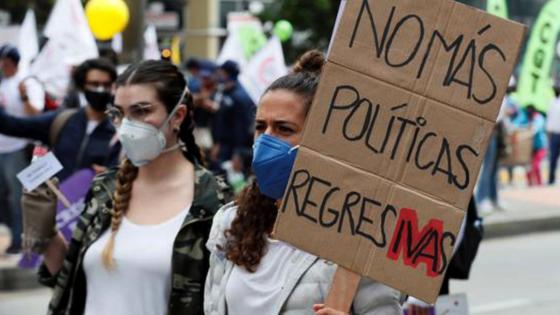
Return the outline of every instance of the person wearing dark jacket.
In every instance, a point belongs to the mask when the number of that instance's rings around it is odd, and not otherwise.
[[[218,91],[214,96],[214,100],[218,106],[212,125],[212,134],[215,145],[214,152],[215,156],[220,163],[230,160],[233,154],[237,152],[250,151],[252,143],[253,124],[256,107],[254,103],[237,79],[240,72],[238,64],[232,61],[227,61],[220,66],[217,72],[219,83]]]
[[[64,168],[57,176],[62,181],[79,169],[92,168],[97,172],[102,172],[108,167],[117,165],[120,149],[120,145],[115,136],[115,129],[106,115],[105,111],[112,98],[112,88],[116,78],[116,71],[112,64],[102,59],[92,59],[84,62],[76,69],[83,72],[84,97],[87,101],[87,106],[78,109],[73,112],[61,111],[47,113],[32,117],[23,118],[12,116],[0,109],[0,133],[6,135],[37,140],[49,146]],[[54,131],[55,121],[62,119],[59,115],[67,115],[59,129]],[[57,137],[52,137],[54,132]]]

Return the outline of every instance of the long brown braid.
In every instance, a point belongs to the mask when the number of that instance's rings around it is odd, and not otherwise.
[[[131,197],[133,183],[138,174],[138,168],[131,163],[129,159],[124,159],[117,173],[117,178],[116,189],[114,195],[114,204],[112,212],[111,229],[111,235],[102,252],[102,262],[106,269],[113,269],[115,265],[114,263],[113,254],[116,234],[120,226],[124,214],[128,208]]]

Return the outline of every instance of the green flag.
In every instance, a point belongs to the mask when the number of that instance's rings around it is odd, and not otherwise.
[[[551,74],[553,60],[555,54],[556,40],[560,31],[560,0],[549,0],[542,9],[532,29],[529,41],[523,61],[521,73],[519,78],[517,91],[513,98],[524,106],[532,104],[539,110],[546,111],[554,96],[552,85],[553,85]]]
[[[487,0],[487,12],[494,15],[502,18],[507,19],[508,17],[507,5],[506,0]]]
[[[246,25],[239,28],[238,33],[239,38],[244,52],[245,58],[248,60],[261,48],[266,44],[267,40],[265,34],[260,30],[256,27],[251,25]]]

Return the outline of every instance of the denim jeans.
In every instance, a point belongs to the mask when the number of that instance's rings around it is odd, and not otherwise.
[[[22,191],[22,185],[15,176],[28,165],[26,150],[22,149],[14,152],[0,154],[0,222],[6,222],[12,231],[12,247],[19,248],[21,243],[22,223],[21,208],[20,203]]]
[[[494,203],[497,203],[497,185],[498,159],[497,155],[498,143],[497,134],[494,132],[491,136],[484,159],[483,164],[478,183],[476,194],[476,201],[479,203],[486,199],[488,199]]]
[[[549,184],[554,184],[555,182],[555,178],[557,167],[558,159],[560,155],[560,133],[550,133],[549,141],[550,153],[550,163],[549,172],[550,170],[549,177]]]

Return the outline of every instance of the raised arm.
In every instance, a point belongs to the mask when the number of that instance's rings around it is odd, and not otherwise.
[[[57,114],[57,112],[46,113],[31,117],[18,117],[7,114],[4,109],[0,106],[0,133],[5,135],[14,137],[27,138],[40,141],[45,144],[49,144],[49,130]]]

